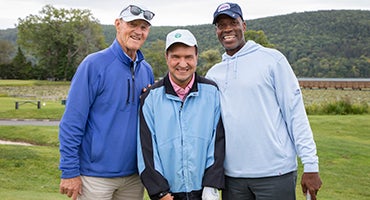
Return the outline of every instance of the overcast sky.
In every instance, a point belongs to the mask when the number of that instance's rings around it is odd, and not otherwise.
[[[66,8],[87,9],[91,10],[93,16],[99,20],[103,24],[113,24],[115,18],[116,18],[127,1],[125,0],[0,0],[0,29],[14,28],[18,18],[24,18],[32,14],[37,16],[44,5],[50,4],[57,8]],[[334,10],[347,9],[366,10],[370,11],[370,0],[233,0],[229,2],[234,2],[239,4],[243,11],[244,19],[248,20],[297,12],[325,10]],[[160,26],[164,25],[177,26],[189,25],[208,24],[212,23],[212,16],[217,6],[228,0],[141,0],[133,2],[139,2],[154,12],[155,16],[152,22],[152,26]]]

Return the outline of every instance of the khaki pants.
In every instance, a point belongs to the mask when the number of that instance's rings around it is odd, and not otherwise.
[[[111,178],[105,178],[95,177],[81,176],[82,180],[82,195],[79,196],[78,200],[98,200],[96,199],[103,200],[143,200],[144,188],[140,180],[139,176],[136,174],[129,176],[125,177]]]

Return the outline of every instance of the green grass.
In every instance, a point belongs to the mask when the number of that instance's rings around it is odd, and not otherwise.
[[[370,105],[370,91],[369,89],[365,90],[344,90],[326,89],[328,90],[320,89],[311,90],[309,89],[302,89],[302,92],[305,105],[318,105],[329,102],[335,102],[343,100],[349,101],[354,104],[361,104],[365,103],[369,105]]]
[[[8,145],[1,145],[0,150],[1,150],[0,157],[0,180],[2,184],[0,185],[1,198],[4,199],[4,195],[9,195],[9,197],[16,199],[22,199],[18,195],[18,191],[26,192],[32,196],[36,195],[37,196],[42,197],[48,194],[56,193],[59,183],[58,160],[58,147],[33,146],[31,147]],[[23,199],[29,199],[28,197]],[[44,199],[50,199],[49,197]]]
[[[21,86],[30,85],[34,85],[36,81],[34,80],[0,80],[0,86]]]
[[[370,115],[341,115],[337,116],[333,115],[318,115],[309,117],[314,134],[320,161],[320,175],[323,181],[323,185],[317,198],[325,200],[346,200],[350,199],[363,200],[368,200],[370,196],[370,157],[370,122]],[[49,127],[21,126],[0,126],[0,139],[18,141],[24,141],[44,146],[22,146],[0,145],[0,193],[1,199],[8,200],[39,199],[37,200],[56,199],[69,199],[58,193],[59,189],[59,178],[60,172],[58,168],[59,157],[57,132],[59,127],[53,126]],[[300,182],[300,177],[302,173],[302,168],[300,165],[297,189],[297,199],[304,199],[301,193]]]
[[[20,142],[24,142],[29,143],[35,145],[41,146],[58,147],[59,143],[57,136],[58,134],[58,127],[54,126],[0,126],[0,139],[9,141]]]
[[[346,200],[350,199],[363,200],[370,198],[370,148],[370,114],[362,115],[313,115],[309,116],[318,149],[318,153],[320,161],[320,175],[323,181],[323,185],[318,197],[324,200]],[[59,143],[57,136],[58,126],[0,126],[0,139],[14,141],[31,143],[38,146],[22,146],[0,145],[0,199],[9,200],[26,200],[70,199],[58,193],[60,173],[58,169],[59,157],[58,147]],[[0,119],[60,119],[64,111],[65,106],[61,104],[61,100],[67,97],[70,82],[57,82],[30,80],[0,80]],[[344,99],[355,105],[370,104],[370,91],[346,90],[302,90],[306,107],[313,108],[333,102],[335,103]],[[19,110],[15,109],[15,100],[41,100],[41,110],[35,104],[26,104],[20,105]],[[302,169],[300,164],[299,171],[299,177],[297,187],[297,199],[304,199],[301,193],[300,180]]]
[[[56,81],[38,80],[16,80],[8,79],[6,80],[0,79],[0,86],[24,86],[41,85],[68,85],[71,83],[67,81]]]
[[[0,140],[32,143],[35,146],[0,145],[0,199],[5,200],[31,200],[70,199],[59,193],[60,171],[58,170],[59,160],[59,155],[58,126],[30,126],[0,126]],[[144,199],[149,199],[146,195]]]
[[[65,106],[61,104],[61,101],[50,101],[52,100],[41,101],[41,108],[37,110],[37,105],[30,103],[20,104],[18,109],[15,109],[15,101],[24,100],[26,99],[7,97],[0,97],[0,119],[40,119],[59,120],[64,112]]]
[[[370,195],[370,131],[370,115],[356,115],[340,116],[310,116],[310,120],[316,141],[320,163],[320,171],[321,177],[324,183],[319,195],[320,199],[351,199],[362,200],[369,199]]]
[[[71,199],[66,196],[63,196],[60,194],[54,192],[50,193],[46,192],[39,193],[41,192],[27,191],[11,190],[7,190],[0,188],[0,193],[1,199],[6,200],[69,200]]]
[[[52,119],[50,120],[60,119],[63,114],[65,106],[61,104],[61,100],[66,99],[71,82],[42,81],[34,80],[0,80],[0,119]],[[324,90],[314,90],[302,89],[306,109],[309,114],[334,114],[339,113],[348,114],[355,113],[353,114],[370,112],[370,90],[336,90],[332,89]],[[20,105],[18,110],[15,109],[15,101],[20,100],[29,100],[41,100],[41,109],[38,110],[36,105],[30,104],[26,104]],[[350,112],[346,111],[346,107],[350,106]],[[341,105],[340,103],[344,101],[349,104]]]
[[[67,98],[70,82],[41,81],[35,80],[0,80],[0,119],[7,119],[11,118],[20,119],[60,119],[64,111],[65,106],[61,104],[61,100],[65,99]],[[39,100],[41,103],[41,109],[37,109],[37,105],[29,103],[24,104],[20,104],[17,110],[15,108],[15,101],[23,101],[26,100]]]

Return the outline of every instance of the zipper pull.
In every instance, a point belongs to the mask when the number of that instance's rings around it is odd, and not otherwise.
[[[135,73],[134,62],[131,62],[130,71],[131,71],[132,79],[132,102],[134,102],[135,98]]]
[[[133,81],[135,79],[135,75],[134,62],[131,62],[130,68],[131,74]]]

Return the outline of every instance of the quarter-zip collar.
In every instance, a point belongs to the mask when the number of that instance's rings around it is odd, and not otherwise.
[[[136,53],[136,60],[134,61],[124,52],[117,40],[118,39],[115,39],[111,46],[112,47],[112,51],[120,62],[123,63],[122,66],[127,68],[130,74],[130,77],[128,77],[127,82],[127,97],[126,102],[127,104],[134,103],[135,101],[135,76],[136,72],[141,69],[139,69],[141,65],[140,64],[144,59],[144,57],[141,51],[139,49]]]
[[[177,94],[172,85],[169,78],[169,74],[167,72],[167,74],[164,78],[164,84],[166,92],[166,94],[170,94],[176,96],[177,96]],[[194,77],[194,82],[188,94],[189,97],[192,93],[197,93],[198,91],[198,77],[196,72],[194,76],[193,79]]]
[[[229,55],[225,52],[222,56],[222,61],[227,63],[227,70],[225,74],[225,78],[226,82],[225,84],[227,84],[227,81],[231,79],[236,79],[238,70],[238,58],[251,53],[257,50],[262,47],[262,46],[258,44],[251,40],[248,40],[240,50],[233,55],[231,56]]]
[[[124,52],[117,40],[118,39],[115,39],[111,46],[112,46],[113,50],[112,52],[115,54],[119,61],[120,60],[126,67],[130,68],[132,62],[133,62],[131,58]],[[136,66],[139,66],[139,63],[144,60],[144,56],[140,50],[137,50],[136,55]]]

